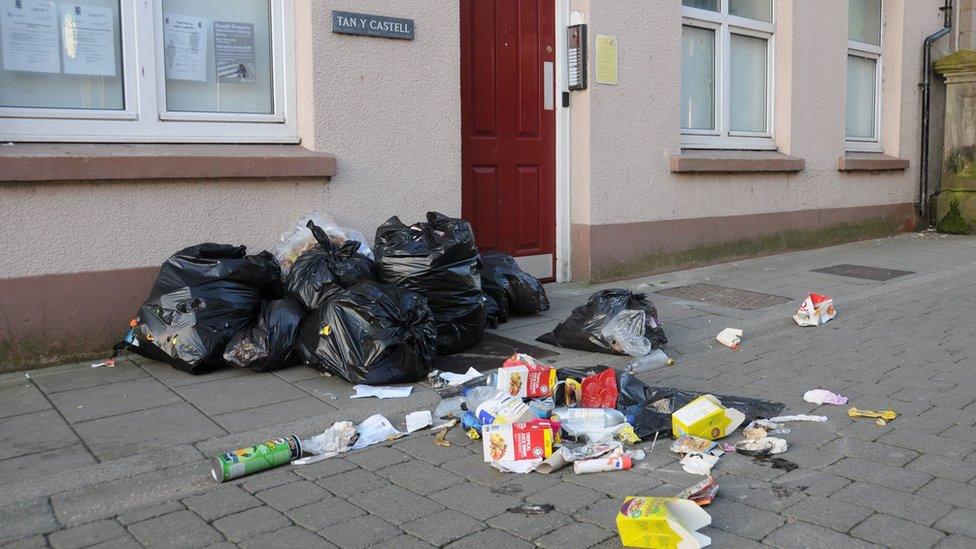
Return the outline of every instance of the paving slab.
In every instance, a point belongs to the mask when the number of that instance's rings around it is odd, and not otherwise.
[[[226,433],[209,418],[190,405],[182,403],[78,423],[74,427],[90,449],[102,460],[109,460],[176,445],[198,441]]]
[[[30,380],[14,380],[0,383],[0,402],[4,403],[0,413],[0,419],[32,412],[35,412],[51,408],[51,404],[40,390]]]
[[[82,444],[75,444],[67,447],[37,452],[32,454],[0,460],[0,485],[11,482],[44,476],[97,463],[97,461],[87,449]]]
[[[11,417],[0,419],[0,459],[6,459],[79,444],[80,441],[73,431],[56,410],[45,410]]]
[[[72,423],[124,414],[130,412],[180,403],[182,399],[163,384],[152,379],[139,379],[53,393],[50,398],[66,420]]]

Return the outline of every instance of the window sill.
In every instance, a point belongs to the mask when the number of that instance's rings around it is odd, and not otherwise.
[[[763,172],[798,172],[804,169],[806,163],[803,159],[773,151],[703,150],[696,150],[684,149],[681,153],[670,156],[670,168],[673,173],[740,173]]]
[[[75,181],[153,179],[178,179],[331,178],[336,173],[336,158],[331,154],[312,151],[296,145],[179,145],[157,144],[150,145],[120,144],[15,144],[0,146],[0,182]]]
[[[904,170],[908,168],[910,164],[909,160],[886,155],[879,153],[861,153],[849,152],[838,158],[838,171],[850,172],[865,171],[889,171]]]

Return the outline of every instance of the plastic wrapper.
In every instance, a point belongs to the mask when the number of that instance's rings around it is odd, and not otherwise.
[[[205,243],[182,249],[164,262],[148,298],[139,309],[130,347],[134,352],[148,358],[165,362],[180,370],[195,374],[207,373],[225,365],[223,354],[229,339],[255,320],[263,302],[280,296],[280,268],[269,252],[248,256],[244,246]]]
[[[373,261],[357,251],[361,245],[356,241],[348,241],[340,247],[334,246],[324,231],[309,220],[308,228],[314,236],[318,244],[305,252],[296,260],[285,281],[285,287],[287,294],[300,303],[309,311],[313,310],[337,293],[362,281],[376,279],[376,267]]]
[[[601,336],[610,343],[615,352],[636,357],[641,357],[651,353],[652,345],[650,341],[645,335],[646,313],[642,310],[623,310],[618,313],[605,325],[601,329]]]
[[[615,408],[618,395],[615,372],[609,369],[600,373],[588,376],[581,381],[581,395],[580,406],[586,408]]]
[[[324,432],[307,439],[302,440],[302,447],[305,452],[312,454],[318,455],[340,453],[345,452],[357,435],[356,427],[350,421],[334,422],[332,427]]]
[[[536,278],[521,270],[514,258],[510,255],[494,251],[481,253],[482,271],[482,285],[486,300],[489,322],[494,324],[506,322],[510,315],[522,315],[535,314],[549,309],[550,304],[542,283]]]
[[[580,306],[573,310],[569,318],[555,327],[551,332],[536,339],[541,342],[558,346],[592,352],[599,352],[611,354],[624,354],[621,348],[604,335],[604,329],[622,310],[644,311],[644,335],[650,342],[653,348],[662,348],[668,341],[658,319],[656,307],[642,294],[623,289],[609,289],[594,293],[585,305]]]
[[[393,286],[371,282],[364,282],[340,292],[310,315],[303,324],[299,333],[298,346],[306,363],[317,369],[338,375],[351,382],[370,384],[405,383],[423,380],[432,369],[435,354],[437,333],[433,317],[423,296]]]
[[[340,247],[348,241],[356,241],[360,243],[359,253],[371,259],[374,257],[363,234],[354,229],[340,227],[331,217],[313,211],[301,218],[295,225],[284,232],[279,238],[278,242],[272,247],[271,252],[277,260],[281,266],[282,276],[287,276],[296,260],[307,251],[317,246],[318,242],[307,226],[310,221],[322,228],[334,246]]]
[[[472,227],[467,221],[451,218],[435,212],[428,212],[426,221],[407,227],[395,215],[377,229],[375,243],[379,281],[422,294],[426,299],[437,323],[437,346],[439,354],[451,354],[471,347],[481,340],[486,326],[486,316],[480,275],[481,265]]]
[[[295,342],[301,323],[305,317],[305,311],[299,303],[287,298],[265,302],[255,323],[233,336],[224,352],[224,358],[228,364],[261,372],[276,370],[293,365],[298,362],[298,355],[295,351]]]

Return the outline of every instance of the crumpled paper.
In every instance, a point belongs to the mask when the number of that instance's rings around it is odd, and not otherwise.
[[[822,389],[814,389],[804,393],[803,398],[806,402],[820,405],[824,404],[841,405],[847,404],[848,400],[847,398],[829,391]]]

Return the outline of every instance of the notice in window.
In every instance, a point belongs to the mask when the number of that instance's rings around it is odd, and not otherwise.
[[[60,11],[62,38],[62,60],[65,74],[112,76],[116,76],[115,32],[112,9],[105,7],[69,4],[60,4]]]
[[[595,82],[602,84],[609,84],[616,85],[618,82],[618,46],[616,36],[600,35],[596,35],[596,53]]]
[[[246,23],[213,21],[216,74],[218,82],[238,82],[247,83],[255,81],[255,45],[254,24]]]
[[[2,60],[4,70],[49,73],[60,73],[61,69],[58,54],[59,43],[58,39],[57,16],[52,0],[0,0],[0,37],[3,51]]]
[[[164,14],[164,60],[167,79],[207,82],[208,21],[204,19],[192,16],[173,14]]]

